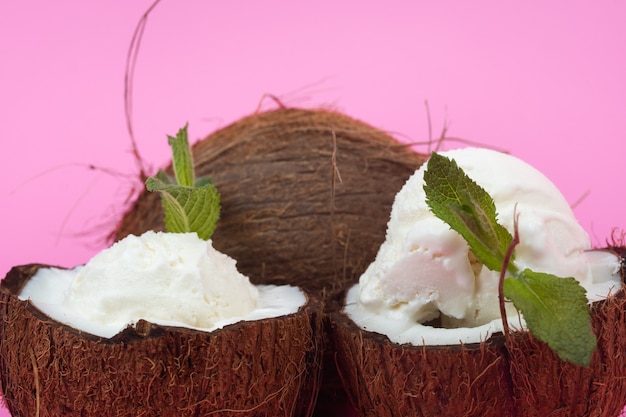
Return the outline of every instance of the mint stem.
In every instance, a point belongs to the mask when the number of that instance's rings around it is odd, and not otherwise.
[[[504,283],[505,278],[508,271],[509,267],[516,269],[514,265],[510,262],[512,258],[515,248],[520,242],[518,227],[518,223],[519,213],[516,212],[517,204],[514,205],[514,232],[512,240],[508,247],[504,257],[502,268],[500,272],[498,289],[500,313],[503,324],[503,331],[506,337],[509,333],[509,328],[506,310],[505,308]]]

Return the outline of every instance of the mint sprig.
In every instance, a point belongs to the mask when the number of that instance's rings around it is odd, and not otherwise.
[[[514,248],[519,242],[517,231],[517,217],[515,223],[515,236],[498,223],[494,201],[486,191],[465,174],[456,162],[434,152],[430,157],[424,174],[426,201],[433,214],[448,224],[465,239],[478,260],[491,270],[500,272],[500,301],[503,324],[507,334],[508,328],[503,298],[508,298],[522,314],[531,333],[538,339],[543,341],[564,360],[583,366],[589,366],[592,354],[596,347],[596,338],[593,332],[585,290],[573,277],[561,278],[554,275],[525,269],[521,270],[514,263]]]
[[[172,151],[172,160],[175,177],[168,176],[165,171],[161,170],[154,176],[146,179],[146,188],[150,191],[160,192],[165,216],[164,221],[167,232],[178,233],[196,232],[199,238],[206,240],[210,239],[216,227],[220,211],[220,196],[216,188],[208,177],[195,178],[192,155],[188,140],[187,125],[177,132],[176,137],[168,136],[168,141]]]
[[[180,186],[191,187],[195,186],[195,179],[193,161],[191,151],[188,140],[188,123],[183,128],[178,131],[176,137],[168,136],[168,142],[172,150],[172,157],[173,165],[176,181]]]

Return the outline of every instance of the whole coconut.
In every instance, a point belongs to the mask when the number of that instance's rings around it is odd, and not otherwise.
[[[385,237],[386,225],[395,195],[409,177],[424,162],[425,157],[381,131],[337,112],[324,110],[280,109],[246,117],[212,134],[194,145],[192,150],[198,176],[210,176],[220,193],[222,200],[222,214],[213,238],[215,248],[237,260],[238,269],[255,283],[296,285],[314,291],[325,289],[329,292],[345,288],[347,283],[355,282],[375,256]],[[144,191],[123,218],[115,234],[116,241],[128,235],[163,229],[163,216],[158,194]]]

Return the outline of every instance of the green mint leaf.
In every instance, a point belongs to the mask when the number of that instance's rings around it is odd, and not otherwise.
[[[195,187],[198,188],[202,187],[206,185],[212,185],[213,183],[212,179],[209,177],[205,176],[197,179],[196,179],[195,183]]]
[[[445,222],[466,240],[477,259],[492,271],[501,271],[508,248],[512,241],[512,236],[504,227],[497,223],[497,216],[494,202],[490,195],[481,187],[464,173],[462,169],[452,160],[434,152],[429,159],[426,170],[424,174],[426,201],[433,214]]]
[[[166,230],[173,233],[183,233],[190,232],[191,230],[188,217],[183,207],[172,194],[165,190],[166,183],[159,182],[156,178],[152,177],[147,179],[146,186],[149,191],[155,191],[159,190],[164,210],[164,219]]]
[[[160,169],[155,176],[158,180],[166,184],[176,184],[176,179],[167,174],[164,170]]]
[[[146,186],[149,191],[160,191],[165,214],[165,227],[168,232],[179,233],[196,232],[201,239],[208,240],[212,236],[219,218],[220,198],[218,191],[211,183],[198,188],[175,185],[166,183],[155,177],[147,178]]]
[[[186,124],[183,128],[178,131],[176,137],[168,136],[168,141],[172,151],[172,159],[174,171],[177,183],[182,186],[193,187],[195,183],[193,161],[190,146],[189,146],[187,129],[188,125]]]
[[[508,278],[504,280],[504,295],[513,302],[516,307],[523,315],[529,329],[536,338],[543,341],[564,360],[583,366],[589,366],[592,354],[596,347],[596,339],[592,329],[590,315],[587,303],[586,290],[573,278],[560,278],[550,274],[534,272],[526,268],[515,278]]]
[[[216,227],[220,212],[220,195],[210,179],[206,177],[195,179],[192,155],[187,136],[187,125],[179,130],[176,137],[167,136],[172,150],[172,158],[175,177],[169,176],[165,171],[161,170],[154,176],[146,179],[146,188],[150,191],[155,191],[160,193],[165,215],[165,227],[168,232],[179,233],[196,232],[199,238],[206,240],[210,239]]]

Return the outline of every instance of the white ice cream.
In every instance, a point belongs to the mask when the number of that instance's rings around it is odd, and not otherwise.
[[[39,270],[20,293],[20,299],[30,299],[36,306],[58,320],[94,334],[110,337],[141,318],[159,324],[183,326],[197,329],[210,330],[247,318],[258,318],[293,313],[305,302],[304,294],[295,287],[253,286],[247,277],[237,271],[235,260],[214,249],[211,242],[199,239],[195,233],[179,234],[175,233],[147,232],[139,237],[131,235],[98,254],[84,266],[68,271],[51,268]]]
[[[499,272],[491,271],[472,260],[467,243],[458,233],[432,214],[425,200],[423,175],[426,164],[408,180],[396,197],[392,210],[386,238],[375,260],[348,294],[345,311],[363,328],[388,335],[395,342],[421,344],[450,344],[478,342],[501,328],[498,295]],[[533,167],[512,156],[487,149],[467,148],[441,153],[455,161],[471,178],[485,189],[494,199],[500,223],[513,234],[514,211],[518,214],[519,244],[516,248],[516,264],[520,267],[564,277],[574,277],[585,287],[590,300],[601,299],[620,286],[619,259],[611,254],[587,254],[591,246],[588,235],[577,222],[567,202],[553,183]],[[520,320],[513,306],[508,305],[510,325],[519,327]],[[454,331],[422,324],[440,318],[442,327],[455,327]],[[596,267],[599,262],[605,267]]]

